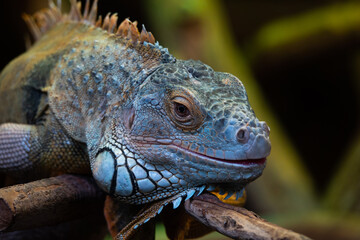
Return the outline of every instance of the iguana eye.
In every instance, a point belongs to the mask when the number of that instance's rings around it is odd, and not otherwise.
[[[168,112],[173,122],[179,127],[186,130],[196,129],[202,123],[203,119],[203,115],[197,103],[190,97],[182,94],[176,95],[169,98],[169,104],[167,104],[168,108]]]
[[[172,108],[171,110],[172,114],[176,121],[183,123],[187,123],[189,124],[193,119],[193,117],[190,108],[191,110],[191,102],[185,98],[183,97],[178,96],[171,99]]]
[[[175,106],[175,110],[178,116],[182,117],[186,117],[190,115],[190,112],[189,111],[185,106],[181,104],[176,103],[174,104]]]
[[[184,105],[180,103],[175,102],[173,103],[174,111],[176,116],[179,121],[185,121],[189,120],[190,117],[191,119],[191,114],[189,109]]]

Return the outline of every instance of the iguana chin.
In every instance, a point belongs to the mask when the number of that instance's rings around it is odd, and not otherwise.
[[[228,192],[228,197],[235,193],[239,195],[246,184],[260,176],[265,166],[266,157],[270,154],[269,129],[266,123],[258,120],[250,106],[245,88],[239,79],[228,73],[216,72],[210,67],[199,61],[177,59],[155,41],[153,35],[144,29],[139,34],[136,24],[126,19],[118,27],[116,13],[103,19],[97,17],[97,0],[89,9],[89,0],[81,14],[81,5],[73,0],[70,14],[62,14],[57,6],[50,4],[49,8],[41,11],[32,16],[24,16],[36,40],[35,44],[26,52],[7,65],[0,76],[0,172],[23,176],[35,173],[52,175],[63,173],[89,173],[90,169],[99,186],[106,192],[122,201],[133,204],[141,204],[167,198],[176,208],[184,198],[189,198],[205,189],[220,188],[223,193]]]

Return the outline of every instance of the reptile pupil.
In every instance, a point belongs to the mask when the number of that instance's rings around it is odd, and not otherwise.
[[[190,112],[187,107],[182,104],[176,103],[175,104],[175,111],[178,116],[184,118],[189,116],[190,114]]]

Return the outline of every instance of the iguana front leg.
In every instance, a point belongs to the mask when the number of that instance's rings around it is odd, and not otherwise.
[[[56,175],[60,173],[89,173],[90,169],[85,144],[77,142],[68,136],[59,123],[51,117],[42,125],[33,125],[10,123],[0,124],[0,172],[5,172],[14,175],[25,172],[32,172],[50,175]]]
[[[11,123],[0,124],[0,172],[15,172],[31,170],[37,163],[39,160],[39,153],[41,152],[41,148],[39,136],[37,127],[34,125],[19,124]]]

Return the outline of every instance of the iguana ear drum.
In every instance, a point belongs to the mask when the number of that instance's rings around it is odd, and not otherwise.
[[[131,130],[134,122],[135,116],[135,110],[132,106],[131,108],[127,108],[122,111],[121,115],[122,121],[124,124],[125,128],[129,131]]]

